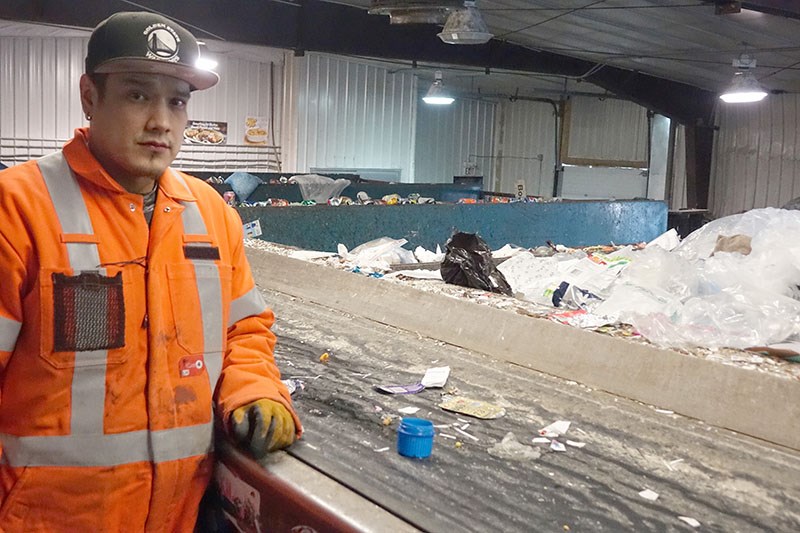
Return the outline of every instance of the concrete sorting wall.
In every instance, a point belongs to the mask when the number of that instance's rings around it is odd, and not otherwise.
[[[544,372],[663,408],[719,426],[800,451],[800,384],[795,380],[723,364],[698,357],[562,325],[395,284],[251,249],[248,254],[257,284],[342,311],[407,330]]]

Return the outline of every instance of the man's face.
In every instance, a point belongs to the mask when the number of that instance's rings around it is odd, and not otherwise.
[[[92,116],[89,141],[90,149],[94,155],[112,177],[123,184],[142,178],[157,179],[172,162],[179,151],[187,121],[187,104],[190,97],[190,86],[186,81],[159,74],[123,73],[106,74],[105,90],[101,93],[96,85],[85,75],[81,80],[81,94],[85,112]]]

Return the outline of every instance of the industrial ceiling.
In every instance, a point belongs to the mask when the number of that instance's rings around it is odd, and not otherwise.
[[[588,92],[621,96],[688,124],[708,124],[720,91],[729,83],[735,70],[731,63],[743,53],[756,59],[755,76],[771,93],[800,92],[800,0],[709,1],[697,0],[477,0],[476,6],[494,37],[482,45],[450,45],[437,38],[442,24],[390,24],[390,16],[368,13],[387,5],[453,8],[454,0],[357,0],[330,2],[315,0],[194,0],[190,2],[169,0],[73,0],[66,10],[62,0],[3,0],[0,4],[0,19],[89,28],[115,11],[144,9],[160,12],[191,27],[198,37],[296,50],[297,54],[313,51],[379,59],[399,69],[416,68],[422,80],[433,80],[433,69],[443,68],[446,82],[470,94],[542,96]]]

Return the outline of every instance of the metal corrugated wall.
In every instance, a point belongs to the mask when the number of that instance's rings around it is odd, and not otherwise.
[[[75,37],[46,38],[42,37],[0,37],[0,139],[37,139],[62,140],[71,137],[73,129],[84,124],[80,103],[78,80],[83,70],[87,39]]]
[[[569,122],[566,126],[569,132],[567,157],[583,159],[618,161],[647,161],[648,134],[647,109],[632,102],[615,99],[577,96],[570,99],[570,113]]]
[[[476,162],[478,166],[476,175],[483,175],[485,185],[490,184],[492,174],[493,136],[495,103],[468,99],[459,98],[451,105],[429,105],[422,102],[420,93],[419,98],[416,138],[415,182],[428,183],[452,183],[454,175],[465,175],[465,165]]]
[[[686,157],[685,134],[685,127],[681,125],[677,125],[675,129],[674,151],[672,157],[672,168],[671,185],[669,193],[669,206],[671,210],[676,210],[683,209],[688,207],[686,183]]]
[[[81,109],[78,81],[82,72],[88,37],[36,37],[0,36],[0,153],[4,162],[8,165],[58,149],[63,141],[71,137],[75,128],[86,124]],[[269,116],[273,106],[278,119],[275,124],[276,138],[280,140],[281,97],[271,98],[272,87],[280,95],[282,86],[283,52],[265,50],[263,63],[220,55],[218,69],[222,80],[212,89],[193,93],[189,108],[189,119],[228,122],[228,145],[243,144],[246,116]],[[275,158],[274,149],[255,147],[235,151],[230,147],[204,147],[202,151],[192,150],[190,154],[182,152],[176,165],[184,159],[215,160],[221,158],[236,166],[247,166],[248,162]]]
[[[313,167],[351,169],[367,168],[376,169],[401,169],[401,181],[410,181],[413,175],[413,145],[416,108],[416,78],[409,72],[393,72],[381,65],[320,54],[307,53],[304,57],[291,57],[291,78],[285,92],[287,110],[285,127],[295,135],[285,143],[286,168],[292,171],[304,172]]]
[[[714,216],[724,216],[755,208],[770,207],[780,207],[792,199],[800,196],[800,140],[800,95],[787,94],[783,95],[771,95],[761,103],[736,105],[720,105],[717,123],[719,127],[715,140],[711,187],[709,206]]]
[[[556,155],[556,110],[551,103],[517,100],[501,102],[498,106],[496,123],[495,146],[493,165],[495,178],[493,190],[508,193],[516,193],[516,180],[524,180],[528,195],[552,196]]]

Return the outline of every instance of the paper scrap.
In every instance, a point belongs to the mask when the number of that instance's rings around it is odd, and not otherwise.
[[[281,380],[287,388],[291,396],[298,390],[305,390],[305,385],[303,381],[296,379],[285,379]]]
[[[410,406],[409,406],[398,409],[398,412],[405,414],[411,415],[417,413],[420,409],[421,408]]]
[[[701,523],[697,520],[691,517],[682,516],[678,516],[678,519],[688,524],[692,527],[695,528],[700,527]]]
[[[563,443],[560,442],[556,440],[552,440],[550,444],[550,449],[554,451],[561,452],[567,451],[566,450],[566,448]]]
[[[449,376],[450,370],[449,366],[441,367],[429,368],[426,372],[421,382],[424,387],[429,388],[440,388],[445,385]]]
[[[465,397],[460,397],[453,396],[449,397],[445,397],[444,401],[438,405],[442,409],[459,413],[483,419],[491,419],[498,418],[505,415],[505,409],[501,407],[479,400],[470,399]]]
[[[479,438],[476,437],[457,427],[452,428],[467,437],[475,441],[479,441]]]
[[[549,444],[551,440],[552,439],[550,439],[546,437],[536,437],[532,439],[533,444],[534,443],[540,443]]]
[[[649,489],[646,489],[639,492],[639,496],[650,501],[655,501],[659,498],[659,494]]]
[[[574,441],[570,440],[566,440],[566,444],[573,447],[580,448],[584,447],[587,444],[583,442]]]
[[[412,394],[417,393],[421,391],[425,388],[420,382],[416,384],[406,385],[392,385],[376,386],[375,389],[379,392],[386,394]]]
[[[539,430],[539,435],[547,437],[557,437],[565,434],[568,430],[570,426],[571,422],[567,421],[563,421],[559,420]]]
[[[588,312],[584,309],[562,311],[550,313],[547,318],[555,322],[584,329],[594,329],[609,324],[609,319],[603,316],[599,316]]]

